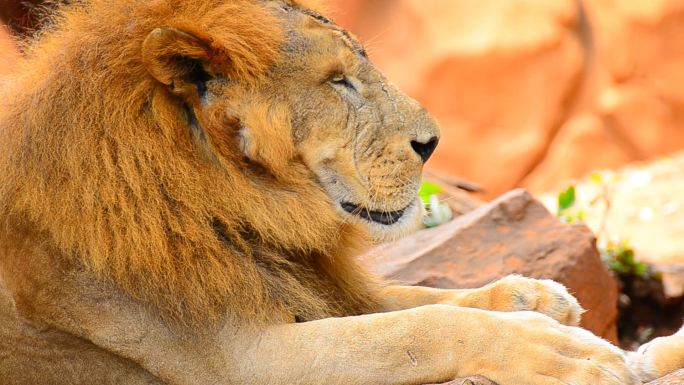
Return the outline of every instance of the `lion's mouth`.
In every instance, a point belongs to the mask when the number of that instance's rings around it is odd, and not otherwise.
[[[345,211],[353,215],[355,215],[367,220],[384,225],[392,225],[399,221],[399,220],[403,215],[407,208],[404,208],[400,210],[390,212],[382,211],[373,211],[349,202],[344,202],[340,205]]]

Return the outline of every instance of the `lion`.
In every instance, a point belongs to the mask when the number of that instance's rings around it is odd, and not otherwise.
[[[684,366],[684,336],[681,332],[628,354],[577,326],[583,309],[559,283],[512,276],[478,289],[446,290],[392,285],[370,274],[353,258],[367,245],[413,232],[421,222],[422,210],[417,194],[422,167],[437,146],[440,129],[426,110],[383,78],[355,37],[322,15],[315,4],[286,0],[92,0],[61,7],[44,32],[26,50],[26,58],[3,84],[0,111],[0,373],[4,385],[65,384],[420,384],[447,381],[459,376],[483,375],[501,384],[634,384]]]

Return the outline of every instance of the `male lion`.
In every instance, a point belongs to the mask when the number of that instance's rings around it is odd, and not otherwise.
[[[418,384],[450,380],[457,376],[481,374],[503,384],[637,384],[636,374],[651,378],[683,365],[684,335],[659,340],[628,360],[623,352],[576,326],[582,309],[559,283],[511,277],[476,290],[453,291],[383,285],[357,265],[352,257],[369,239],[388,239],[414,230],[422,214],[416,195],[422,164],[429,158],[438,140],[438,127],[423,108],[393,87],[370,63],[361,45],[348,33],[299,2],[282,0],[92,0],[63,8],[47,32],[34,43],[13,78],[5,81],[0,112],[0,322],[0,376],[3,385],[96,384]]]

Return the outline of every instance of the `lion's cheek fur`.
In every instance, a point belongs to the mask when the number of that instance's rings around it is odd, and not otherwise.
[[[245,117],[241,127],[242,142],[241,147],[247,157],[266,165],[268,169],[277,175],[281,174],[287,178],[288,167],[295,157],[295,149],[292,137],[289,112],[286,106],[271,102],[253,103],[244,115]]]

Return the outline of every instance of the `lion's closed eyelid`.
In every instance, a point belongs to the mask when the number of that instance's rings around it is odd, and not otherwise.
[[[324,82],[330,81],[333,77],[340,76],[344,76],[346,72],[346,68],[342,62],[336,60],[323,68],[323,74],[322,72]]]
[[[328,76],[327,81],[334,82],[340,82],[345,80],[346,79],[346,75],[343,73],[332,73],[332,74]]]
[[[342,73],[336,73],[329,76],[327,82],[335,86],[342,86],[351,91],[359,93],[359,80],[351,76],[346,75]]]

